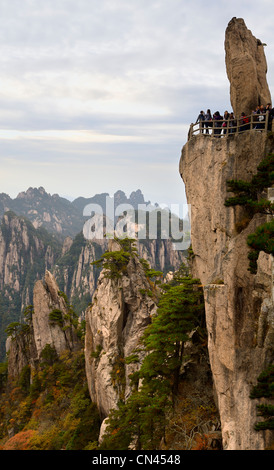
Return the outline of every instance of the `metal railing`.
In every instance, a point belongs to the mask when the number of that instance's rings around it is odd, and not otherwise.
[[[188,135],[188,140],[195,136],[199,134],[203,134],[205,136],[209,136],[221,138],[224,137],[231,137],[238,134],[248,131],[252,130],[259,131],[269,131],[274,130],[274,119],[269,123],[269,113],[268,113],[254,114],[247,116],[242,116],[238,119],[234,118],[230,118],[227,120],[223,119],[219,120],[212,119],[211,121],[202,121],[195,124],[191,123]]]

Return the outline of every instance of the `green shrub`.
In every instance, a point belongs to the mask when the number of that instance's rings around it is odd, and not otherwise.
[[[41,353],[41,357],[43,361],[46,365],[52,365],[58,360],[58,356],[56,351],[54,347],[49,344],[46,344]]]
[[[63,314],[61,310],[56,308],[49,313],[50,324],[56,324],[60,326],[61,327],[63,327],[64,323]]]
[[[270,365],[260,374],[257,380],[257,385],[253,387],[250,396],[251,399],[255,399],[264,398],[272,401],[274,397],[274,365]],[[273,431],[274,427],[274,406],[270,403],[265,403],[257,405],[258,415],[263,417],[264,421],[259,422],[255,424],[255,430],[259,431],[268,429]]]
[[[228,190],[234,193],[234,196],[226,199],[225,206],[243,206],[249,217],[244,219],[249,222],[256,213],[274,216],[274,204],[272,201],[265,199],[265,191],[273,185],[274,181],[274,154],[271,154],[264,158],[257,168],[257,172],[252,178],[251,182],[247,182],[242,180],[231,180],[227,181]],[[256,231],[248,236],[247,243],[251,250],[248,256],[249,262],[249,271],[253,274],[257,274],[257,260],[261,251],[274,255],[274,221],[272,220],[257,227]]]

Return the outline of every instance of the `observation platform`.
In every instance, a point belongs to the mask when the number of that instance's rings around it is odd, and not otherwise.
[[[197,135],[201,134],[207,137],[221,138],[232,137],[241,133],[252,130],[263,132],[274,132],[274,119],[270,120],[269,117],[269,113],[254,114],[247,116],[242,116],[238,119],[236,118],[225,120],[226,119],[217,120],[213,119],[209,121],[202,121],[195,124],[191,123],[188,135],[188,141]]]

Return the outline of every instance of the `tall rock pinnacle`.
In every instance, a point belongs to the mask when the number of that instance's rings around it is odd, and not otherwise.
[[[226,30],[225,39],[226,67],[228,78],[230,82],[230,98],[234,113],[238,117],[243,112],[250,114],[257,105],[266,104],[271,102],[271,97],[266,77],[267,69],[267,64],[264,51],[264,46],[260,40],[255,38],[247,28],[243,19],[234,17],[229,23]]]
[[[250,182],[257,171],[258,166],[265,156],[274,152],[274,143],[271,134],[254,129],[221,138],[204,134],[193,135],[183,147],[179,170],[185,185],[187,200],[191,208],[192,275],[200,279],[204,292],[209,357],[216,395],[221,424],[223,450],[264,450],[272,445],[273,434],[257,432],[254,427],[258,419],[256,403],[250,397],[251,389],[257,382],[257,378],[268,365],[273,363],[274,314],[273,281],[274,260],[272,256],[264,252],[259,253],[257,274],[252,274],[249,269],[247,238],[263,223],[267,221],[267,215],[256,214],[248,219],[242,207],[226,207],[225,202],[231,195],[227,184],[227,180],[242,180]],[[247,29],[243,20],[233,18],[228,25],[226,32],[226,62],[228,74],[231,84],[231,102],[237,117],[242,112],[250,113],[259,103],[266,104],[271,101],[266,79],[266,62],[262,45]]]

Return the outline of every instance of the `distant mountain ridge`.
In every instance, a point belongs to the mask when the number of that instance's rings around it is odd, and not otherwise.
[[[115,192],[113,197],[114,201],[114,208],[121,204],[130,204],[134,209],[138,209],[138,205],[141,204],[149,205],[152,203],[149,201],[145,201],[144,196],[139,188],[138,190],[131,192],[131,193],[128,199],[126,195],[121,189]],[[106,198],[111,196],[107,193],[101,193],[89,198],[79,197],[73,201],[72,200],[72,205],[82,212],[85,206],[91,203],[99,204],[103,208],[105,209]],[[155,203],[155,207],[159,206]]]
[[[46,192],[43,187],[35,188],[30,187],[27,191],[20,192],[13,200],[8,194],[0,193],[0,219],[8,211],[13,211],[16,215],[27,217],[32,223],[35,228],[43,227],[51,233],[57,233],[61,240],[68,236],[73,237],[81,232],[86,219],[83,215],[83,210],[86,205],[91,203],[98,204],[105,211],[107,197],[112,197],[107,193],[97,194],[89,198],[79,197],[71,202],[67,199],[56,194],[52,195]],[[136,210],[139,204],[143,204],[150,205],[150,201],[146,202],[140,189],[132,192],[128,198],[123,191],[119,190],[113,195],[115,209],[120,204],[131,204]]]

